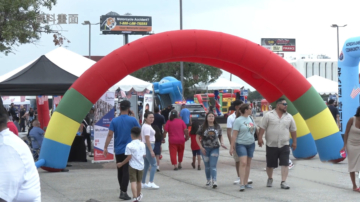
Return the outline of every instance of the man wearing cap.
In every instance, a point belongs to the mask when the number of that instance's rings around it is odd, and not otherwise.
[[[187,109],[185,104],[182,104],[181,110],[180,113],[180,117],[185,123],[188,128],[191,124],[190,113],[189,109]]]
[[[114,136],[114,146],[116,161],[116,163],[123,162],[126,158],[125,151],[126,145],[132,141],[131,136],[131,129],[134,127],[141,127],[137,121],[133,116],[134,116],[133,112],[130,109],[130,102],[127,100],[125,100],[120,103],[120,116],[116,117],[111,121],[107,138],[105,144],[104,151],[103,153],[105,157],[108,153],[107,149],[113,136]],[[118,170],[118,180],[120,187],[120,199],[129,200],[132,198],[127,195],[127,190],[129,182],[129,176],[128,167],[129,163],[125,163],[121,168],[117,168]]]

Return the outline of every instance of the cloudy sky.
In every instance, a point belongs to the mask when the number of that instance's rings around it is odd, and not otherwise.
[[[340,30],[340,48],[347,38],[360,36],[360,26],[358,19],[360,1],[352,0],[327,0],[217,0],[183,0],[183,29],[201,29],[225,32],[234,35],[259,43],[261,38],[296,38],[296,54],[325,54],[335,59],[337,50],[336,29],[330,28],[331,24],[348,25]],[[79,14],[79,24],[67,24],[60,26],[53,26],[53,29],[64,29],[63,34],[72,42],[64,45],[68,49],[82,55],[88,55],[88,42],[89,28],[80,23],[86,20],[95,23],[99,22],[100,16],[112,11],[116,12],[122,15],[128,12],[134,15],[152,16],[153,30],[156,33],[179,29],[179,0],[76,0],[58,0],[57,4],[51,11],[43,10],[47,14]],[[5,55],[0,53],[0,75],[15,69],[56,48],[53,44],[51,35],[43,34],[41,39],[35,44],[22,45],[16,48],[15,54]],[[106,55],[123,45],[123,37],[119,35],[101,35],[98,25],[92,26],[91,55]],[[233,76],[233,81],[249,86],[240,79]],[[130,36],[130,42],[143,36]],[[221,77],[230,78],[229,73],[225,72]],[[286,52],[286,56],[291,55]]]

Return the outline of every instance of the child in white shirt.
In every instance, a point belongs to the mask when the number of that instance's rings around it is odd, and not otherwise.
[[[124,161],[117,163],[117,167],[121,167],[128,162],[129,162],[129,176],[131,185],[131,189],[133,194],[133,201],[136,202],[141,200],[143,196],[141,192],[141,185],[143,173],[144,165],[144,157],[146,154],[145,145],[140,139],[141,129],[138,127],[133,127],[131,130],[131,135],[132,141],[128,144],[127,145],[125,151],[125,155],[127,155],[127,157]]]

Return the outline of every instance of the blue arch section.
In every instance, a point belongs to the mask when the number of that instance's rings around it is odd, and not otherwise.
[[[338,61],[338,82],[339,110],[341,123],[340,132],[345,135],[346,125],[348,120],[353,117],[356,112],[357,107],[359,107],[359,94],[352,96],[352,95],[359,87],[359,72],[360,50],[360,37],[355,37],[347,40],[344,45]]]

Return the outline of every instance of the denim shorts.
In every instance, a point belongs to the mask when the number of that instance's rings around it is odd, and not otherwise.
[[[198,150],[192,150],[193,156],[201,155],[200,154],[200,149]]]
[[[253,143],[249,145],[245,145],[236,143],[236,152],[239,157],[246,156],[250,157],[248,158],[253,158],[253,154],[255,149],[255,143]]]

